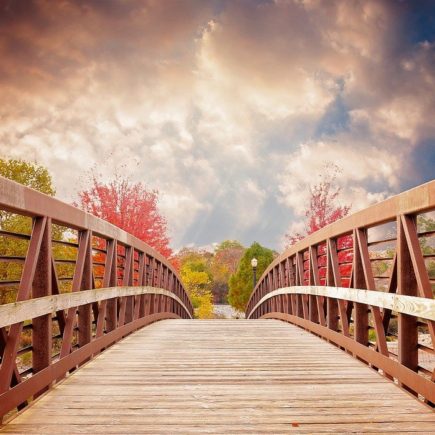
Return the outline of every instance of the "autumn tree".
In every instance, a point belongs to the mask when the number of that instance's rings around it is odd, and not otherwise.
[[[178,253],[176,257],[180,265],[180,275],[184,286],[189,296],[195,311],[195,317],[200,318],[213,318],[213,299],[211,290],[213,278],[210,269],[210,265],[212,254],[205,251],[190,249],[184,249]]]
[[[253,290],[253,273],[251,265],[251,261],[254,257],[258,260],[257,271],[257,276],[260,277],[269,264],[274,260],[275,253],[271,250],[262,246],[255,241],[244,253],[238,265],[237,270],[230,278],[229,283],[229,287],[228,302],[236,309],[242,311],[244,310],[251,294]]]
[[[155,190],[149,190],[141,183],[134,183],[117,175],[113,180],[106,183],[93,176],[91,180],[91,187],[78,193],[79,199],[75,205],[84,210],[115,225],[142,240],[168,258],[172,253],[169,243],[168,231],[166,218],[161,213],[158,208],[159,191]]]
[[[215,303],[224,303],[227,301],[228,289],[228,283],[231,275],[235,273],[240,260],[244,253],[245,249],[241,243],[235,240],[226,240],[219,244],[215,249],[211,264],[211,270],[213,277],[212,290],[213,298]]]
[[[16,159],[0,159],[0,175],[4,177],[51,196],[54,196],[55,191],[50,174],[46,168],[38,164]],[[0,215],[0,228],[5,231],[27,235],[30,235],[32,226],[32,218],[19,215],[1,210]],[[13,238],[2,235],[0,246],[0,255],[4,257],[25,257],[29,245],[27,240]],[[12,282],[20,280],[22,269],[22,264],[12,260],[10,261],[2,261],[0,265],[0,280]],[[0,298],[0,303],[7,303],[15,301],[15,297],[17,289],[17,285],[3,286]],[[57,229],[53,235],[60,237],[61,230]]]
[[[318,183],[308,187],[309,193],[309,199],[306,208],[305,215],[306,219],[305,224],[305,232],[296,232],[285,235],[287,245],[290,246],[299,241],[308,235],[313,233],[322,228],[348,215],[351,205],[340,205],[339,200],[341,192],[341,187],[337,185],[337,178],[340,172],[340,168],[331,162],[325,165],[323,173],[319,175],[320,180]]]

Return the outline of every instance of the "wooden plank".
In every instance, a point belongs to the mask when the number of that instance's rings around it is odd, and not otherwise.
[[[188,312],[187,308],[177,296],[166,290],[147,286],[137,287],[123,287],[115,287],[87,290],[79,292],[48,296],[4,305],[0,305],[0,327],[8,326],[19,322],[50,313],[86,304],[112,299],[116,297],[133,296],[147,294],[164,295],[173,299],[182,305],[184,309]]]
[[[339,287],[317,286],[293,286],[272,291],[262,298],[254,307],[248,317],[264,302],[268,299],[283,294],[296,294],[323,296],[375,306],[380,308],[387,309],[412,316],[430,320],[435,320],[435,301],[432,299],[369,290]]]
[[[2,428],[2,433],[59,433],[63,434],[86,433],[278,433],[367,432],[413,432],[430,433],[435,430],[435,415],[429,408],[401,389],[338,348],[295,326],[273,320],[169,320],[156,323],[127,337],[75,372]]]

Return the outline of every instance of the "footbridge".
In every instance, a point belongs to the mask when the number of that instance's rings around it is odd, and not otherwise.
[[[0,179],[0,414],[3,418],[2,433],[101,433],[359,433],[435,433],[435,329],[435,303],[433,299],[435,275],[435,182],[430,182],[347,217],[305,238],[275,259],[256,284],[246,308],[246,320],[193,320],[193,307],[177,273],[168,261],[146,244],[114,226],[62,202],[5,179]]]

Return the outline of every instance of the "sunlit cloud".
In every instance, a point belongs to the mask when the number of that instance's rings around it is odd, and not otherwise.
[[[254,239],[278,249],[284,233],[290,228],[301,228],[308,184],[316,182],[325,162],[333,161],[342,169],[338,181],[342,188],[341,201],[359,209],[433,177],[435,158],[435,47],[433,27],[424,24],[432,9],[423,2],[355,1],[189,1],[73,1],[51,2],[43,0],[13,1],[0,1],[0,154],[4,157],[18,157],[37,161],[51,170],[60,198],[71,202],[93,167],[107,180],[117,171],[160,191],[160,209],[167,216],[175,249],[188,244],[209,245],[231,237],[250,244]],[[412,30],[419,16],[419,33]]]

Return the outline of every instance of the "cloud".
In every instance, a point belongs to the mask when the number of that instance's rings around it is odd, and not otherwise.
[[[170,224],[175,249],[184,244],[209,245],[227,238],[240,238],[246,245],[256,239],[275,248],[290,225],[299,225],[308,183],[314,182],[325,161],[335,161],[342,169],[343,200],[358,209],[431,176],[431,164],[422,163],[421,150],[429,150],[435,141],[432,117],[435,107],[435,45],[428,31],[421,40],[409,37],[409,20],[415,13],[413,3],[338,1],[182,1],[106,1],[102,2],[29,0],[0,2],[0,154],[7,157],[21,157],[45,164],[53,174],[59,196],[70,202],[92,168],[96,168],[106,180],[117,170],[160,191],[160,205]]]
[[[299,149],[288,157],[284,172],[280,175],[278,188],[281,195],[281,202],[293,210],[294,214],[298,216],[304,216],[309,197],[309,186],[319,183],[321,175],[325,173],[325,166],[332,162],[340,168],[337,180],[342,190],[341,201],[347,205],[352,204],[352,211],[356,211],[384,198],[389,191],[394,191],[398,184],[398,172],[401,164],[399,158],[391,157],[388,153],[375,146],[367,147],[365,143],[355,143],[352,139],[352,135],[345,134],[336,142],[327,143],[322,141],[312,143],[302,144]],[[372,192],[363,187],[371,184],[372,188],[376,185],[385,188],[380,192]]]

